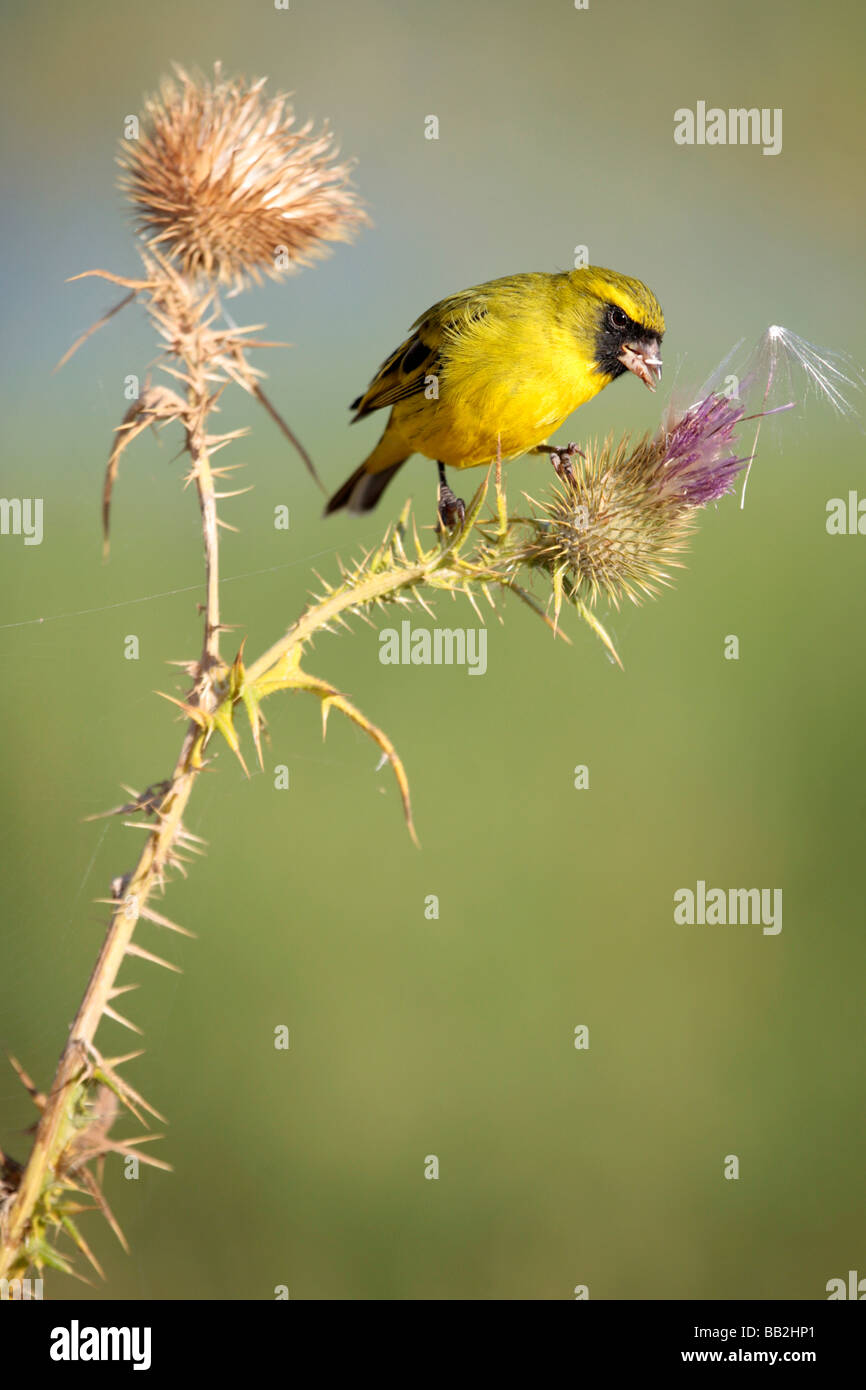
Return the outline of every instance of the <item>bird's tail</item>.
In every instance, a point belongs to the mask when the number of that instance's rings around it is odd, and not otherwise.
[[[406,460],[407,455],[389,466],[374,472],[367,471],[369,460],[365,461],[334,494],[327,503],[325,510],[326,515],[345,508],[354,513],[364,513],[373,509],[387,486]]]

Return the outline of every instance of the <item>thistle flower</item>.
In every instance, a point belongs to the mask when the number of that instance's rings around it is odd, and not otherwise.
[[[718,499],[733,489],[734,481],[747,460],[735,456],[735,431],[744,414],[744,406],[724,396],[712,392],[682,415],[668,417],[663,430],[654,442],[659,453],[654,480],[669,499],[677,499],[684,508],[696,508]]]
[[[595,603],[603,596],[618,606],[623,597],[638,602],[669,581],[668,568],[678,565],[677,557],[694,527],[696,510],[730,492],[747,459],[737,456],[734,435],[744,413],[743,405],[713,392],[688,410],[666,420],[655,437],[646,436],[633,447],[627,436],[614,446],[609,438],[600,449],[596,444],[575,462],[573,483],[562,483],[533,517],[523,519],[529,533],[512,557],[516,565],[524,563],[545,569],[553,579],[557,613],[563,596]]]
[[[264,97],[264,81],[227,80],[216,63],[213,80],[192,77],[176,66],[177,81],[165,80],[159,94],[147,100],[140,139],[124,141],[118,161],[123,171],[119,184],[135,206],[137,228],[152,249],[160,249],[189,277],[203,276],[238,290],[265,275],[275,279],[326,254],[326,242],[348,241],[368,219],[349,183],[350,163],[336,163],[337,153],[328,127],[313,135],[311,121],[297,129],[293,110],[286,96]]]

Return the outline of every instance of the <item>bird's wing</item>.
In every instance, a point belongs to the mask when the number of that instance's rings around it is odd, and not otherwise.
[[[356,412],[353,422],[383,407],[392,405],[424,390],[428,377],[440,375],[443,340],[458,336],[487,314],[487,298],[478,290],[468,290],[455,295],[432,307],[415,322],[411,336],[396,349],[382,365],[365,392],[354,401],[350,408]]]

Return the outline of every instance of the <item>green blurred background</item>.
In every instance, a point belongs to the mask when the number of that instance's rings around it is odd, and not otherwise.
[[[140,965],[127,1011],[145,1029],[147,1053],[128,1072],[171,1123],[158,1152],[175,1166],[128,1183],[110,1166],[106,1190],[133,1247],[127,1258],[97,1217],[85,1229],[109,1276],[94,1289],[54,1276],[47,1294],[88,1298],[269,1298],[280,1283],[297,1299],[568,1298],[579,1283],[595,1298],[823,1298],[827,1279],[866,1268],[863,1105],[864,539],[825,534],[826,500],[866,486],[861,432],[816,403],[763,442],[744,512],[732,496],[705,513],[677,587],[643,609],[609,615],[625,672],[574,622],[568,648],[514,602],[490,625],[486,677],[455,668],[380,667],[374,630],[321,639],[308,666],[346,690],[395,740],[410,773],[422,851],[405,834],[394,786],[368,741],[334,717],[323,745],[316,702],[303,696],[271,703],[267,771],[247,779],[227,754],[200,782],[188,821],[210,850],[166,895],[165,912],[199,934],[195,943],[141,928],[141,942],[184,965],[180,978]],[[102,0],[50,10],[5,5],[2,86],[4,188],[3,495],[45,498],[45,542],[0,541],[5,722],[2,817],[5,905],[0,981],[0,1041],[46,1086],[105,928],[94,899],[132,863],[141,835],[85,817],[169,772],[183,731],[155,689],[181,690],[175,661],[198,652],[201,561],[195,497],[181,490],[175,438],[143,436],[122,462],[110,565],[100,560],[99,493],[111,432],[124,413],[123,376],[145,371],[155,349],[142,312],[126,308],[55,377],[51,369],[70,342],[120,296],[110,285],[63,280],[93,266],[135,276],[138,262],[112,164],[122,124],[173,61],[260,76],[293,93],[299,116],[331,119],[376,225],[320,267],[232,302],[232,314],[294,345],[265,355],[271,394],[334,487],[376,441],[381,416],[348,431],[346,407],[420,310],[449,291],[514,270],[570,268],[577,243],[596,261],[648,280],[667,313],[666,382],[696,387],[741,336],[752,341],[773,321],[863,360],[862,5],[783,0],[673,3],[383,3],[247,3]],[[414,461],[373,518],[320,520],[321,498],[267,417],[238,393],[221,419],[254,430],[233,452],[255,489],[226,507],[224,616],[254,655],[286,629],[314,579],[378,537],[409,488],[429,512],[432,466]],[[697,103],[784,108],[784,151],[674,146],[673,111]],[[783,888],[784,930],[674,926],[672,894],[696,883]],[[629,378],[587,407],[561,438],[654,426],[660,404]],[[0,1084],[0,1143],[23,1158],[30,1105],[10,1070]],[[545,461],[510,466],[510,495],[546,485]],[[135,1045],[111,1022],[99,1036],[108,1052]],[[291,531],[273,530],[276,504],[291,506]],[[725,634],[739,634],[740,661],[723,660]],[[590,790],[573,790],[575,764],[589,764]],[[739,1155],[740,1181],[723,1180],[724,1156]],[[276,763],[290,767],[290,791],[273,790]],[[271,1045],[277,1024],[292,1030],[288,1054]],[[139,636],[141,660],[123,660],[125,635]],[[590,1026],[590,1050],[573,1049],[575,1025]],[[425,1155],[440,1157],[440,1180],[423,1179]],[[439,142],[423,139],[429,113],[440,117]],[[436,893],[441,917],[425,921],[425,895]],[[474,623],[447,604],[441,623]]]

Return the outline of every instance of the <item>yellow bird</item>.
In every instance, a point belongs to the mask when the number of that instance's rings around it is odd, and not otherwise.
[[[387,405],[392,411],[377,447],[327,503],[326,514],[345,507],[354,512],[370,511],[403,463],[415,452],[438,462],[440,521],[449,526],[463,519],[463,505],[446,483],[445,466],[462,469],[514,458],[529,452],[548,453],[558,472],[569,472],[575,444],[559,451],[545,442],[572,413],[620,375],[630,370],[652,390],[661,375],[660,343],[666,326],[658,300],[641,281],[592,265],[571,272],[518,274],[487,282],[444,299],[418,318],[409,336],[382,365],[364,394],[353,402],[354,422]]]

